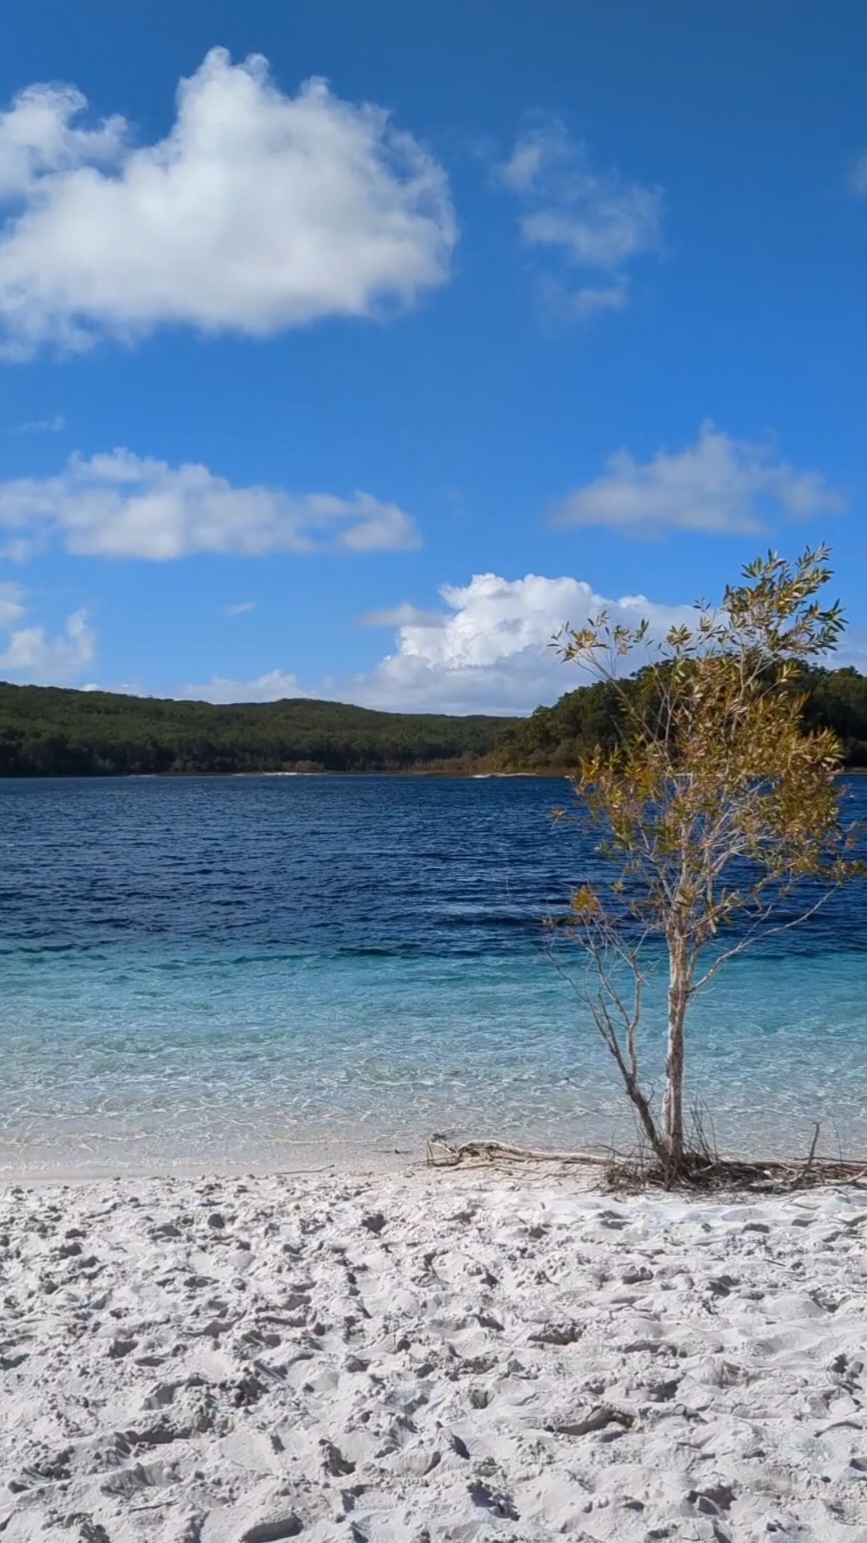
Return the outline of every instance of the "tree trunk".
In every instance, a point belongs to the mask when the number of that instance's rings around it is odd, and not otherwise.
[[[635,1077],[624,1073],[625,1086],[629,1097],[637,1111],[651,1148],[662,1165],[666,1167],[668,1160],[667,1146],[658,1129],[649,1100],[639,1087]]]
[[[668,1038],[666,1068],[666,1087],[662,1112],[662,1134],[672,1174],[676,1174],[682,1165],[684,1152],[683,1096],[684,1060],[684,1027],[688,996],[688,978],[684,954],[681,946],[670,944],[670,981],[668,997]]]

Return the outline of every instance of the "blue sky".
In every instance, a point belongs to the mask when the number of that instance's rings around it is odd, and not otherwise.
[[[559,623],[579,620],[597,601],[636,598],[658,626],[701,594],[713,597],[756,551],[828,540],[852,627],[847,658],[867,662],[864,424],[867,371],[867,100],[862,87],[867,15],[855,2],[820,8],[807,0],[493,1],[318,0],[107,4],[37,0],[10,19],[0,72],[0,676],[237,701],[304,693],[403,709],[526,711],[575,683],[546,644]]]

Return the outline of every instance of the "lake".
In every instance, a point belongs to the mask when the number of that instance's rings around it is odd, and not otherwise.
[[[305,1165],[323,1156],[418,1153],[431,1132],[575,1147],[630,1141],[633,1127],[606,1055],[570,983],[571,952],[551,957],[543,921],[596,866],[592,840],[581,828],[552,828],[551,808],[570,797],[566,783],[533,778],[480,780],[325,776],[289,777],[0,781],[0,838],[2,842],[0,1169],[9,1175]],[[822,1120],[822,1151],[867,1150],[867,883],[831,898],[806,925],[729,966],[696,1005],[689,1044],[689,1087],[711,1106],[718,1143],[763,1152],[807,1152],[813,1118]],[[647,1031],[648,1056],[659,1076],[665,982],[659,981]],[[851,814],[867,818],[867,777],[847,782]]]

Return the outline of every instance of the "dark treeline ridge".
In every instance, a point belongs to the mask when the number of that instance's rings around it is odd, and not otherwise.
[[[287,771],[371,772],[470,769],[494,749],[511,719],[375,712],[355,706],[305,699],[228,706],[134,697],[105,692],[0,684],[0,776],[64,776],[270,772]]]
[[[207,703],[143,698],[112,693],[0,684],[0,776],[60,776],[237,773],[292,771],[361,772],[510,772],[564,774],[597,745],[615,741],[622,713],[622,686],[599,683],[566,693],[553,707],[541,707],[525,719],[389,713],[318,700],[292,699],[271,703],[218,706]],[[809,696],[805,716],[810,727],[831,727],[843,741],[846,765],[867,768],[867,678],[847,666],[834,671],[810,670],[802,679]],[[630,692],[643,690],[641,675],[624,684]]]
[[[641,673],[627,681],[615,685],[602,681],[567,693],[553,707],[540,707],[528,718],[513,721],[505,730],[496,751],[496,765],[505,770],[546,773],[570,771],[582,756],[598,746],[615,744],[623,715],[624,688],[633,695],[647,689]],[[803,671],[797,687],[808,695],[804,718],[810,729],[831,728],[842,741],[846,766],[867,768],[867,679],[850,666],[835,670],[811,669]]]

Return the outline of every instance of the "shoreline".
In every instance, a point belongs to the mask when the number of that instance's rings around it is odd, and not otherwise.
[[[49,781],[62,782],[82,781],[100,783],[115,781],[153,781],[168,782],[201,779],[210,781],[261,778],[277,779],[318,778],[424,779],[465,781],[540,780],[570,780],[575,773],[565,768],[484,771],[452,770],[421,766],[391,769],[339,770],[323,769],[311,770],[205,771],[129,772],[87,772],[18,774],[0,771],[0,782],[40,783]],[[854,777],[867,775],[867,765],[843,765],[833,773],[838,777]]]
[[[223,1166],[211,1162],[181,1161],[168,1165],[100,1162],[89,1165],[47,1167],[43,1169],[10,1166],[0,1169],[0,1195],[13,1189],[78,1188],[106,1184],[134,1185],[139,1184],[221,1182],[276,1179],[287,1180],[325,1174],[336,1179],[375,1178],[402,1172],[416,1172],[427,1168],[424,1154],[404,1150],[382,1151],[367,1145],[335,1154],[334,1142],[320,1146],[312,1145],[297,1162],[275,1162],[266,1157],[229,1161]]]
[[[639,1149],[624,1128],[622,1144],[566,1129],[548,1140],[511,1133],[507,1128],[487,1129],[483,1126],[444,1138],[412,1136],[407,1145],[392,1145],[385,1131],[344,1139],[316,1128],[303,1137],[270,1140],[226,1150],[218,1160],[211,1149],[195,1154],[141,1153],[135,1141],[116,1141],[113,1152],[110,1142],[45,1154],[36,1143],[27,1148],[0,1144],[0,1194],[14,1188],[78,1187],[105,1184],[195,1183],[200,1181],[287,1180],[325,1174],[337,1180],[459,1171],[502,1172],[518,1177],[536,1172],[584,1176],[597,1185],[603,1160],[634,1161]],[[754,1144],[720,1143],[717,1154],[721,1162],[761,1168],[785,1164],[796,1170],[808,1161],[815,1122],[796,1131],[788,1145],[776,1148],[768,1128],[756,1133]],[[846,1163],[867,1175],[867,1152],[863,1141],[831,1151],[835,1143],[821,1131],[814,1155],[818,1164]],[[501,1148],[509,1156],[473,1159],[454,1165],[442,1156],[463,1146]],[[428,1161],[429,1146],[440,1151],[441,1161]],[[534,1154],[522,1160],[521,1152]]]
[[[867,1198],[851,1185],[776,1197],[603,1194],[577,1170],[428,1169],[417,1165],[384,1171],[146,1178],[0,1187],[4,1316],[0,1528],[10,1543],[63,1535],[75,1543],[173,1538],[186,1543],[254,1543],[298,1535],[309,1543],[542,1543],[562,1533],[581,1543],[757,1539],[773,1534],[802,1543],[866,1543],[865,1355]]]

